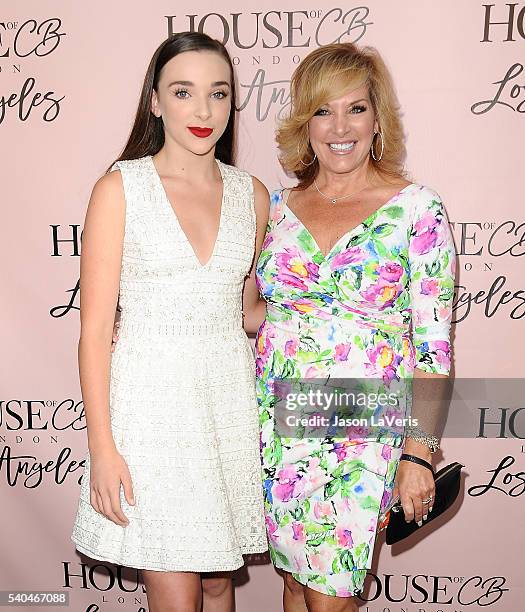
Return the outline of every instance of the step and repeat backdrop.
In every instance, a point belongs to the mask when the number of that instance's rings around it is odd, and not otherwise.
[[[432,528],[391,549],[380,539],[361,600],[365,612],[461,612],[482,610],[517,612],[524,606],[525,405],[522,393],[513,393],[524,374],[525,255],[525,221],[523,140],[525,136],[525,3],[475,0],[319,1],[228,0],[222,3],[182,0],[69,2],[65,0],[2,0],[0,7],[1,286],[0,491],[0,591],[62,591],[74,612],[142,612],[148,607],[139,571],[89,559],[77,553],[70,539],[87,445],[85,422],[76,366],[79,325],[79,266],[84,215],[92,186],[120,151],[128,135],[148,61],[157,45],[173,31],[201,30],[225,42],[236,65],[239,100],[238,165],[260,178],[270,190],[294,182],[280,170],[274,138],[275,124],[289,109],[289,79],[296,65],[316,46],[340,40],[377,46],[391,70],[402,109],[408,151],[407,166],[413,179],[437,189],[446,204],[459,256],[454,312],[454,377],[474,383],[449,416],[451,424],[438,455],[438,467],[457,460],[466,466],[461,496],[451,511]],[[235,574],[238,611],[271,612],[281,610],[281,580],[263,555]]]

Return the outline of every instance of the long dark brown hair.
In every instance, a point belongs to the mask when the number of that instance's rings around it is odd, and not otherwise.
[[[234,163],[236,98],[235,83],[232,61],[228,52],[224,45],[220,42],[203,33],[186,31],[173,34],[158,47],[151,59],[144,80],[134,123],[128,140],[120,156],[108,167],[107,172],[116,161],[137,159],[150,155],[154,155],[164,146],[165,136],[163,122],[161,117],[156,117],[151,110],[151,102],[153,90],[157,91],[160,73],[165,64],[174,57],[181,53],[189,51],[212,51],[218,53],[230,65],[231,77],[231,110],[226,128],[216,144],[215,155],[223,163],[232,165]]]

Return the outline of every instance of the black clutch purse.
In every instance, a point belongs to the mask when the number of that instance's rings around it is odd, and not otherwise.
[[[424,529],[427,524],[440,515],[452,505],[456,499],[459,493],[461,478],[461,469],[463,465],[457,462],[455,462],[441,468],[434,476],[435,482],[435,497],[432,509],[427,518],[420,528],[414,519],[408,523],[405,521],[403,509],[399,501],[394,504],[385,514],[385,518],[387,522],[386,531],[386,543],[389,545],[396,543],[413,533],[421,529]],[[414,462],[424,465],[433,471],[432,466],[427,462],[423,460],[418,460]],[[412,455],[408,455],[405,459],[414,460]]]

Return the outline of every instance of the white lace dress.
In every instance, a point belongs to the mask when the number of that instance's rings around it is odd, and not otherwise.
[[[89,502],[90,458],[87,454],[77,513],[71,538],[79,551],[92,558],[141,569],[202,572],[233,570],[245,563],[241,555],[268,550],[263,514],[254,355],[242,326],[241,299],[244,278],[251,266],[255,244],[255,218],[251,175],[217,160],[223,181],[223,195],[219,231],[211,258],[202,266],[180,226],[150,156],[118,162],[111,168],[121,170],[126,198],[126,220],[120,283],[121,327],[111,365],[110,398],[111,427],[116,446],[128,464],[133,483],[136,505],[128,505],[121,486],[120,500],[130,525],[122,528],[95,511]]]

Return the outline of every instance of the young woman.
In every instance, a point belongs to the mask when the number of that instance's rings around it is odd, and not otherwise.
[[[85,220],[81,266],[81,332],[79,344],[79,370],[88,430],[88,451],[72,539],[79,551],[91,557],[141,569],[151,612],[165,612],[232,611],[233,591],[229,572],[243,565],[242,555],[267,550],[262,504],[253,354],[242,323],[242,287],[259,254],[268,218],[268,192],[258,180],[232,166],[235,119],[235,88],[231,60],[223,45],[203,34],[184,32],[169,38],[155,51],[145,77],[134,125],[123,153],[93,188]],[[120,340],[114,352],[110,351],[116,303],[121,307]]]

